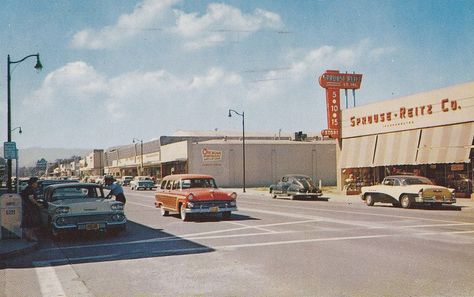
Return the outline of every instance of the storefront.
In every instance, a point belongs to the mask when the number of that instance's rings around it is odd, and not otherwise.
[[[419,174],[427,177],[437,184],[455,188],[458,197],[470,197],[472,190],[474,155],[474,82],[467,83],[400,98],[343,110],[342,117],[341,139],[338,152],[338,187],[354,194],[358,192],[361,186],[378,183],[388,174]]]

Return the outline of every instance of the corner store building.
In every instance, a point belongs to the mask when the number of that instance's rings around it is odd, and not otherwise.
[[[440,185],[451,186],[454,178],[461,176],[473,180],[474,152],[474,81],[471,82],[395,99],[342,110],[342,123],[337,162],[338,173],[337,178],[338,188],[343,189],[344,183],[351,174],[363,184],[369,184],[379,182],[388,174],[399,173],[412,173],[424,175],[432,179]]]

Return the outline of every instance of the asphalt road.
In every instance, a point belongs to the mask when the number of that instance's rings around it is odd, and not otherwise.
[[[338,296],[474,296],[474,208],[458,207],[403,209],[381,204],[374,207],[367,207],[358,198],[344,199],[328,196],[330,201],[318,200],[308,201],[277,199],[253,192],[240,195],[238,199],[239,211],[233,214],[230,220],[222,220],[218,217],[197,217],[189,222],[182,222],[176,214],[161,218],[159,210],[154,208],[152,191],[127,191],[126,213],[129,220],[127,231],[119,235],[99,234],[74,235],[57,243],[44,234],[38,251],[0,263],[0,296]]]

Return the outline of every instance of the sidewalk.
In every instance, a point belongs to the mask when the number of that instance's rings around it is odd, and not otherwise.
[[[24,239],[0,239],[0,260],[8,259],[8,258],[16,256],[25,254],[35,250],[38,246],[38,242],[30,242]]]

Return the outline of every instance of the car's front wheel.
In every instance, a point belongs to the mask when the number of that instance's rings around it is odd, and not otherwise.
[[[370,195],[366,195],[365,197],[365,201],[367,206],[373,206],[375,201],[374,200],[372,196],[373,195],[368,194]]]
[[[400,203],[403,209],[404,208],[411,208],[413,204],[412,199],[407,195],[403,195],[400,199]]]

